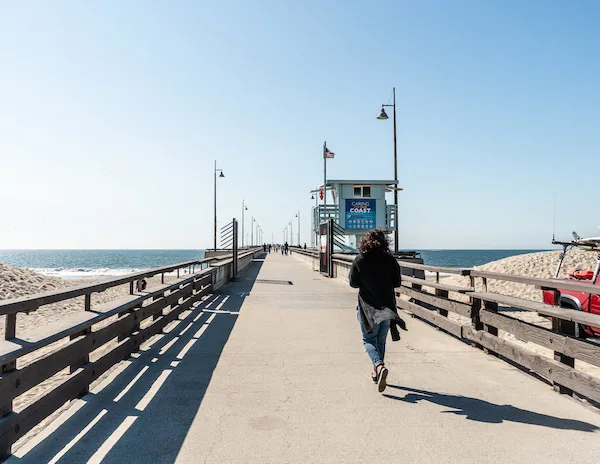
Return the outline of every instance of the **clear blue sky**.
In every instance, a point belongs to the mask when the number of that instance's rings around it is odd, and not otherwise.
[[[337,157],[328,163],[329,178],[393,178],[392,123],[375,119],[382,103],[387,103],[393,86],[397,87],[399,155],[401,246],[405,248],[547,248],[552,234],[554,194],[558,202],[557,234],[567,239],[573,229],[584,235],[599,235],[598,181],[600,157],[600,27],[600,1],[316,1],[85,1],[3,2],[0,11],[0,248],[204,248],[212,245],[213,159],[227,176],[218,183],[219,226],[240,214],[242,197],[268,237],[279,239],[286,224],[301,210],[303,241],[309,241],[310,190],[322,182],[322,144],[325,139]]]

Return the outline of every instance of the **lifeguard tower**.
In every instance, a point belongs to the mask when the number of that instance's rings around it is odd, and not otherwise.
[[[312,221],[312,229],[315,238],[319,236],[319,224],[331,218],[337,226],[336,233],[338,246],[345,252],[356,252],[357,245],[368,230],[381,229],[387,234],[392,234],[396,227],[395,205],[387,205],[385,196],[386,192],[393,192],[397,187],[397,181],[391,180],[328,180],[321,191],[330,193],[333,203],[329,203],[329,197],[326,205],[317,205],[313,208]],[[340,241],[344,246],[340,246]]]

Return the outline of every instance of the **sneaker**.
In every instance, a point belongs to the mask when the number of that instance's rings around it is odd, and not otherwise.
[[[377,381],[378,386],[378,390],[380,393],[384,391],[385,390],[387,385],[386,381],[389,370],[385,367],[382,367],[379,373],[378,378],[378,383]]]

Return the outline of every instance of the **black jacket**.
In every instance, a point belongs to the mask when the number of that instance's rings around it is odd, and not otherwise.
[[[395,294],[394,288],[399,287],[401,283],[401,277],[400,268],[397,261],[391,254],[379,251],[357,255],[350,270],[349,278],[351,287],[359,288],[358,298],[360,315],[364,328],[368,333],[372,331],[374,326],[386,320],[392,320],[392,335],[395,340],[399,339],[396,324],[406,331],[406,326],[397,313]]]

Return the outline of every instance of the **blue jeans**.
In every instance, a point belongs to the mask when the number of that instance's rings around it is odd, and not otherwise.
[[[360,310],[358,310],[357,315],[362,334],[364,346],[375,368],[376,367],[384,362],[384,360],[387,334],[390,328],[390,321],[387,320],[375,325],[371,333],[367,333],[364,329],[360,315]]]

